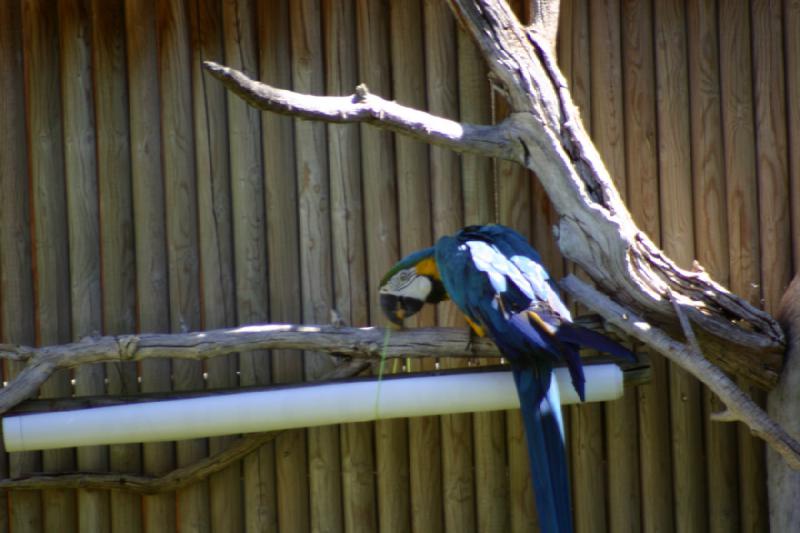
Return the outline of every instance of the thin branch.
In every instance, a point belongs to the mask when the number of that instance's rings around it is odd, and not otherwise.
[[[677,267],[635,224],[583,125],[563,75],[559,70],[549,37],[521,24],[505,1],[495,0],[448,0],[454,13],[474,37],[493,74],[506,90],[512,111],[510,117],[498,126],[469,126],[383,100],[360,86],[352,96],[340,97],[309,96],[270,87],[250,79],[237,71],[212,63],[204,64],[211,74],[256,107],[302,118],[338,122],[365,122],[459,151],[470,151],[520,162],[536,173],[560,217],[555,238],[562,254],[582,267],[603,290],[662,326],[676,328],[676,317],[666,297],[667,288],[687,299],[684,311],[699,328],[697,335],[706,355],[728,372],[743,376],[767,391],[776,384],[782,366],[786,340],[774,319],[713,281],[705,272],[692,272]],[[555,14],[542,12],[540,23],[556,24]]]
[[[211,456],[200,460],[190,465],[173,470],[161,477],[154,477],[122,473],[102,473],[86,472],[55,474],[34,474],[27,477],[0,480],[0,489],[14,489],[35,490],[59,488],[108,490],[113,489],[142,494],[153,494],[175,490],[183,487],[224,469],[232,463],[244,457],[264,444],[273,440],[282,432],[277,431],[246,435],[236,440],[227,448]]]
[[[352,96],[315,96],[272,87],[252,79],[240,71],[206,60],[203,65],[209,73],[219,80],[230,90],[258,109],[325,122],[364,122],[407,135],[422,141],[446,147],[461,152],[469,152],[490,157],[517,159],[519,155],[518,146],[512,141],[517,136],[514,116],[498,125],[474,125],[461,123],[392,102],[370,93],[365,85],[359,85]]]
[[[703,354],[696,336],[687,316],[683,311],[678,299],[673,291],[668,288],[667,293],[668,296],[681,326],[681,328],[689,344],[696,353]]]
[[[571,275],[562,281],[561,286],[580,302],[601,315],[612,324],[656,350],[688,371],[705,384],[725,405],[727,409],[717,416],[718,421],[736,419],[747,425],[753,433],[759,436],[784,458],[788,465],[795,469],[800,469],[800,444],[789,435],[756,404],[721,370],[710,362],[693,346],[680,343],[662,331],[613,301],[576,277]],[[691,329],[681,305],[673,300],[677,316]]]
[[[487,339],[470,339],[467,330],[451,328],[433,328],[386,331],[378,328],[361,328],[326,326],[275,324],[264,324],[200,332],[169,334],[148,334],[98,337],[88,337],[76,343],[38,348],[0,346],[0,357],[19,359],[20,354],[27,354],[28,364],[5,388],[0,389],[0,415],[18,403],[35,395],[43,382],[57,369],[74,367],[83,364],[102,362],[137,361],[154,358],[202,359],[231,353],[270,349],[291,349],[324,352],[357,358],[438,357],[498,357],[499,353],[495,345]]]
[[[609,173],[583,125],[565,79],[559,70],[553,50],[545,36],[521,25],[507,3],[499,0],[448,0],[452,10],[475,40],[494,76],[505,87],[512,110],[528,119],[517,141],[525,150],[524,165],[535,173],[560,217],[556,230],[557,244],[564,257],[579,264],[604,291],[661,326],[677,328],[677,319],[666,297],[667,287],[686,299],[685,312],[699,329],[697,335],[705,354],[729,372],[735,373],[768,390],[776,384],[782,366],[785,340],[775,320],[711,279],[707,273],[686,271],[674,263],[638,228],[616,189]]]
[[[239,352],[274,349],[289,349],[322,352],[359,359],[439,357],[474,358],[501,357],[496,345],[488,339],[471,339],[467,329],[447,328],[426,328],[391,330],[370,327],[360,328],[323,325],[261,324],[240,327],[187,333],[146,333],[135,335],[88,337],[74,343],[37,348],[13,345],[0,345],[0,357],[28,361],[27,366],[5,387],[0,390],[0,414],[5,413],[20,402],[36,395],[39,387],[57,369],[74,367],[84,364],[104,362],[138,361],[155,358],[202,359]],[[604,325],[593,317],[580,317],[577,321],[591,329],[603,329]]]

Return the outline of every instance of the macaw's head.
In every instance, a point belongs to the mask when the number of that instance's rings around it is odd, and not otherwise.
[[[391,268],[382,280],[380,288],[380,303],[384,313],[390,321],[398,325],[402,325],[404,319],[417,313],[425,303],[438,303],[448,297],[441,281],[434,257],[434,248],[432,247],[411,254],[404,258]]]

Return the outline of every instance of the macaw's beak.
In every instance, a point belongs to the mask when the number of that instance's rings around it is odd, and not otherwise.
[[[382,294],[380,297],[380,303],[383,311],[387,318],[393,323],[402,327],[404,319],[417,313],[422,307],[425,302],[413,298],[401,297],[390,294]]]

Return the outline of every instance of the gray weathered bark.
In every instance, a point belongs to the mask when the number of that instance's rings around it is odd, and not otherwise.
[[[771,417],[790,434],[796,436],[800,436],[800,277],[796,277],[782,298],[778,312],[778,318],[786,333],[788,340],[788,347],[784,368],[777,386],[768,395],[768,411]],[[768,476],[769,510],[771,531],[777,533],[797,531],[800,526],[800,471],[788,468],[778,454],[769,449],[767,458]]]
[[[234,70],[208,62],[206,68],[232,90],[260,109],[325,121],[366,122],[452,149],[515,161],[536,172],[561,218],[556,230],[558,244],[564,256],[580,265],[606,292],[671,332],[681,331],[667,294],[676,294],[690,319],[701,328],[698,333],[705,354],[725,370],[746,377],[766,390],[774,386],[779,375],[784,347],[783,333],[774,318],[723,288],[702,271],[685,271],[676,265],[636,226],[583,126],[548,43],[538,32],[522,26],[503,1],[470,2],[450,0],[454,11],[478,42],[496,79],[504,85],[513,111],[507,120],[496,126],[461,125],[417,110],[399,109],[397,105],[378,98],[357,93],[351,97],[326,97],[301,95],[255,82]]]
[[[651,327],[657,327],[675,335],[691,332],[691,342],[682,346],[689,351],[700,351],[724,370],[743,376],[767,390],[774,386],[780,374],[785,341],[781,327],[771,316],[723,288],[698,266],[692,272],[679,268],[635,225],[582,123],[553,55],[552,38],[543,28],[554,20],[542,6],[540,26],[526,27],[520,24],[506,3],[498,0],[448,0],[455,15],[473,36],[487,60],[495,80],[504,87],[512,111],[507,121],[488,130],[462,125],[464,141],[442,134],[438,117],[413,114],[406,125],[403,116],[395,113],[384,124],[379,113],[348,113],[350,102],[336,113],[336,99],[313,97],[322,109],[317,113],[305,105],[302,116],[324,120],[332,116],[367,122],[454,149],[517,161],[536,173],[560,217],[555,236],[562,254],[582,267],[603,290],[634,313],[643,315]],[[743,404],[735,403],[720,420],[739,418],[763,436],[775,436],[767,442],[781,450],[794,465],[800,464],[799,446],[760,410],[741,409]],[[230,88],[260,108],[293,114],[293,110],[270,97],[274,89],[243,79],[239,73],[218,65],[206,64],[210,71]],[[675,359],[702,380],[709,381],[706,371],[719,372],[712,364],[694,365],[695,359]],[[733,403],[746,398],[737,387],[727,398]],[[484,130],[494,142],[482,143],[478,138]],[[669,357],[664,346],[652,346]],[[293,95],[293,101],[303,100],[302,95]],[[777,430],[765,434],[765,426]],[[695,334],[688,322],[698,326]],[[450,125],[447,131],[459,131]]]

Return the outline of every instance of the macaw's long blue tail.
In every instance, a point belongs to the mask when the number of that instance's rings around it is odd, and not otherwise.
[[[558,389],[555,379],[549,382],[552,373],[548,370],[543,376],[535,368],[521,368],[513,371],[520,401],[526,436],[538,516],[542,533],[569,533],[573,532],[569,483]]]

